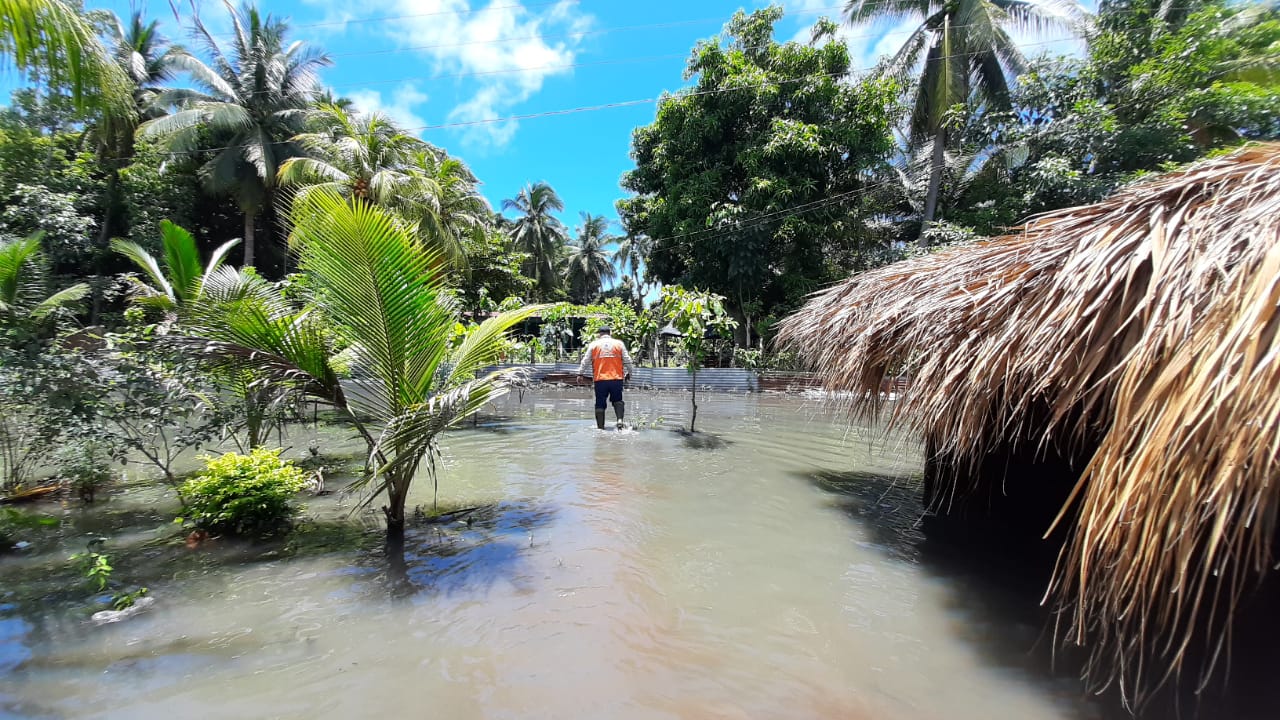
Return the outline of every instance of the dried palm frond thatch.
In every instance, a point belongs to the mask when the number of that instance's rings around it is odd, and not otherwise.
[[[1092,459],[1064,508],[1078,512],[1051,588],[1070,621],[1069,641],[1092,646],[1091,679],[1116,679],[1131,697],[1179,672],[1198,630],[1208,629],[1214,660],[1241,595],[1275,563],[1273,543],[1280,509],[1280,275],[1280,144],[1252,146],[1125,189],[1101,203],[1040,215],[1015,234],[870,271],[820,293],[782,325],[780,341],[796,348],[824,376],[827,388],[854,391],[861,407],[875,409],[882,377],[905,368],[914,378],[892,412],[894,421],[917,429],[938,453],[973,462],[1000,443],[1073,441]],[[950,491],[962,494],[972,488],[958,482]]]

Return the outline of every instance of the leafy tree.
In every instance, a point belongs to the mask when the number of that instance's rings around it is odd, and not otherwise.
[[[1232,74],[1251,58],[1265,57],[1280,40],[1280,15],[1274,10],[1250,10],[1211,1],[1166,7],[1153,2],[1102,3],[1088,58],[1047,60],[1033,64],[1014,89],[1011,112],[985,114],[969,128],[968,147],[987,153],[998,149],[1001,162],[991,162],[965,189],[949,218],[983,233],[997,232],[1033,213],[1092,202],[1139,175],[1189,161],[1241,141],[1280,138],[1280,89],[1263,74],[1251,80],[1233,79]]]
[[[634,131],[632,153],[637,167],[623,176],[622,186],[637,195],[617,203],[626,233],[651,238],[646,274],[664,283],[701,287],[728,297],[741,316],[748,310],[778,314],[796,306],[813,290],[862,266],[877,240],[866,228],[863,198],[869,170],[882,164],[894,147],[890,126],[897,113],[898,87],[889,80],[847,81],[852,66],[846,45],[836,40],[819,46],[774,42],[774,28],[783,11],[773,6],[750,14],[737,13],[725,28],[724,38],[698,43],[685,72],[696,84],[663,100],[654,123]],[[821,28],[833,32],[835,25],[823,20]]]
[[[691,401],[692,409],[689,432],[695,432],[697,411],[696,394],[697,371],[705,361],[708,339],[728,335],[737,323],[727,315],[723,304],[724,298],[714,294],[675,286],[668,286],[663,288],[660,304],[662,318],[681,334],[678,341],[691,377]]]
[[[398,207],[400,214],[417,223],[420,236],[439,243],[443,253],[459,266],[465,266],[467,261],[465,240],[479,238],[489,230],[493,210],[479,190],[479,181],[466,164],[439,148],[429,147],[416,153],[411,160],[408,170],[413,180],[410,192]]]
[[[538,298],[544,300],[554,296],[558,283],[557,263],[565,241],[565,227],[552,213],[561,212],[564,208],[563,202],[553,188],[545,182],[537,182],[528,185],[520,190],[516,198],[503,200],[503,210],[513,210],[520,213],[511,226],[511,235],[518,248],[529,256],[524,273],[533,279]]]
[[[527,298],[533,290],[533,280],[522,274],[521,269],[527,259],[527,255],[514,249],[508,235],[495,228],[491,228],[483,233],[464,236],[462,243],[466,265],[457,276],[455,280],[463,307],[474,313],[490,312],[498,309],[500,303],[507,298]]]
[[[98,375],[102,401],[96,412],[102,435],[109,438],[116,459],[123,462],[138,459],[158,470],[166,483],[175,489],[179,481],[172,468],[180,455],[191,448],[197,449],[219,438],[227,422],[218,410],[215,389],[206,383],[198,368],[184,358],[166,351],[145,334],[128,332],[108,335],[109,349],[107,356],[96,361],[103,366]]]
[[[605,282],[613,280],[616,274],[610,253],[604,248],[615,240],[608,232],[608,221],[606,217],[583,212],[575,244],[570,246],[565,275],[574,299],[579,302],[589,302],[599,295]]]
[[[54,448],[58,439],[83,416],[90,397],[83,393],[75,366],[64,353],[49,353],[49,342],[59,311],[80,300],[89,290],[84,284],[49,293],[38,235],[26,239],[0,242],[0,490],[13,491],[25,485],[47,453]]]
[[[143,134],[168,138],[170,150],[180,153],[207,153],[210,157],[201,170],[208,188],[212,193],[233,195],[244,216],[244,266],[255,266],[255,223],[258,215],[272,204],[281,163],[298,153],[298,147],[289,140],[300,131],[304,111],[311,106],[319,90],[317,70],[331,63],[327,56],[298,42],[286,44],[287,24],[247,3],[238,10],[226,1],[233,28],[232,39],[225,50],[198,18],[194,22],[197,37],[213,61],[209,66],[185,50],[176,52],[171,62],[188,74],[199,90],[172,89],[164,93],[158,102],[181,106],[177,113],[150,121],[142,126]]]
[[[1079,27],[1084,17],[1080,6],[1066,0],[928,0],[851,0],[845,13],[849,23],[917,18],[921,21],[896,54],[882,62],[881,73],[903,81],[914,72],[919,73],[914,84],[909,133],[913,146],[931,145],[929,182],[922,210],[924,224],[934,221],[943,174],[948,137],[956,118],[955,108],[971,106],[1003,109],[1009,106],[1010,83],[1006,73],[1016,76],[1024,70],[1026,61],[1010,34],[1011,30],[1025,31]]]
[[[476,372],[492,364],[502,349],[501,341],[508,328],[529,316],[533,309],[507,313],[485,321],[454,351],[448,346],[458,319],[456,305],[448,297],[437,256],[386,211],[364,202],[350,202],[333,192],[315,192],[294,203],[292,245],[298,249],[300,266],[316,289],[315,302],[351,348],[359,374],[364,378],[360,393],[346,394],[334,371],[328,333],[311,312],[291,313],[279,308],[247,306],[244,312],[214,315],[191,325],[191,349],[213,361],[239,367],[248,364],[333,405],[345,415],[368,444],[371,472],[357,487],[372,487],[370,501],[385,491],[389,541],[403,539],[407,497],[415,475],[424,461],[434,477],[434,455],[440,432],[480,409],[491,398],[504,391],[504,371],[478,377]]]

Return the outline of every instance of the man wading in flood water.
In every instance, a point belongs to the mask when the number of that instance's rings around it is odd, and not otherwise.
[[[605,424],[606,398],[612,403],[616,416],[618,429],[623,429],[625,405],[622,399],[623,381],[634,369],[632,360],[623,342],[611,337],[611,328],[603,327],[597,331],[597,339],[588,345],[578,371],[578,377],[582,379],[590,366],[594,383],[595,397],[595,417],[598,428],[603,429]]]

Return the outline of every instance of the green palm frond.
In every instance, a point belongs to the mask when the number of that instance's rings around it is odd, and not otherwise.
[[[128,78],[98,39],[96,30],[75,4],[56,0],[0,0],[0,51],[21,72],[42,71],[51,87],[66,84],[71,90],[76,104],[82,107],[96,107],[109,117],[124,118],[133,114],[133,105]]]
[[[472,379],[480,369],[499,363],[501,347],[501,341],[511,328],[523,322],[546,307],[544,306],[528,306],[521,309],[507,312],[487,319],[474,329],[469,332],[463,342],[448,358],[450,370],[443,383],[446,388]]]
[[[375,395],[395,414],[408,405],[421,401],[445,353],[454,318],[440,301],[444,282],[438,271],[439,259],[388,213],[363,202],[348,202],[336,194],[317,192],[295,202],[295,224],[292,241],[298,251],[300,267],[310,274],[329,299],[326,309],[352,342],[359,345],[378,381]]]
[[[138,244],[118,238],[111,241],[111,246],[114,251],[124,256],[135,264],[150,281],[150,285],[135,278],[135,299],[146,298],[149,305],[167,310],[174,309],[178,301],[174,289],[156,258]]]
[[[32,319],[38,320],[46,317],[53,312],[64,309],[84,298],[90,291],[88,284],[80,283],[59,291],[40,301],[31,309],[29,314]]]
[[[29,303],[38,292],[42,281],[43,268],[39,264],[40,243],[43,233],[37,233],[26,238],[7,242],[0,242],[0,312],[17,312]]]
[[[42,320],[57,310],[64,309],[83,298],[88,293],[88,285],[78,284],[47,296],[46,271],[40,247],[43,232],[38,232],[26,238],[0,243],[0,321],[18,323]]]

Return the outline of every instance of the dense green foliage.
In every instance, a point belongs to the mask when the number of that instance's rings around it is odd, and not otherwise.
[[[660,104],[655,124],[635,130],[632,152],[638,166],[623,178],[624,187],[638,195],[618,203],[627,233],[653,238],[647,270],[661,281],[705,288],[725,296],[743,319],[749,337],[754,316],[785,312],[818,287],[875,262],[877,241],[860,219],[868,212],[862,201],[869,171],[885,161],[893,148],[891,125],[898,112],[896,84],[878,79],[849,83],[841,78],[852,69],[847,46],[837,41],[815,47],[771,41],[781,10],[772,8],[747,15],[739,12],[725,28],[725,40],[699,43],[685,73],[696,81],[690,90],[677,93]]]
[[[296,493],[302,489],[306,481],[305,473],[291,463],[281,460],[279,450],[258,448],[246,455],[227,453],[219,457],[205,456],[206,467],[199,475],[183,483],[180,490],[186,505],[187,519],[197,527],[209,532],[259,536],[271,534],[286,528],[298,509],[291,501]]]
[[[1041,59],[1031,65],[1012,91],[1010,111],[974,111],[949,153],[958,169],[945,182],[942,217],[983,234],[994,234],[1034,213],[1095,201],[1128,181],[1248,140],[1280,139],[1280,73],[1275,72],[1280,51],[1280,14],[1263,6],[1247,7],[1210,0],[1171,7],[1145,1],[1103,3],[1089,39],[1090,51],[1086,58]]]

